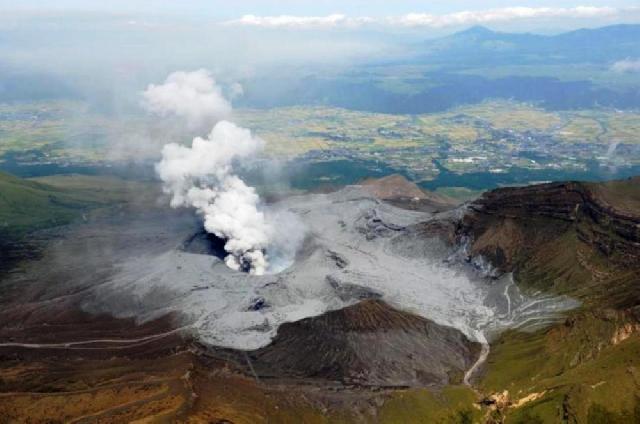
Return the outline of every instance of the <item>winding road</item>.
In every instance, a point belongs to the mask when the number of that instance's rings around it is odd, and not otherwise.
[[[155,340],[175,334],[192,326],[186,326],[165,332],[139,338],[131,339],[99,339],[61,343],[26,343],[12,342],[0,343],[0,348],[5,347],[17,347],[33,349],[52,349],[50,348],[63,349],[122,349],[127,348]],[[109,347],[82,347],[83,345],[98,344],[102,344],[103,343],[124,344],[127,346]]]

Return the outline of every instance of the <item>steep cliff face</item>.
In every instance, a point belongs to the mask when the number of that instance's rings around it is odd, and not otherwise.
[[[481,255],[489,260],[500,272],[514,272],[521,283],[542,289],[552,289],[581,296],[605,295],[614,307],[630,306],[640,300],[640,281],[636,279],[640,263],[640,202],[638,202],[640,177],[629,180],[595,184],[571,182],[499,189],[487,193],[469,205],[469,209],[460,223],[456,234],[459,240],[469,240],[469,252],[472,256]]]

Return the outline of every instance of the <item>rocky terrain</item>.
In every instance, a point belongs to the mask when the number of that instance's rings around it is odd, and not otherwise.
[[[471,341],[455,329],[438,325],[417,315],[400,311],[379,300],[365,300],[352,306],[325,314],[282,325],[273,341],[268,346],[248,353],[253,367],[260,378],[307,378],[338,382],[348,385],[403,388],[410,387],[442,387],[448,384],[460,384],[465,371],[475,362],[480,348],[479,344]]]
[[[459,241],[470,240],[469,255],[486,257],[500,272],[514,272],[520,283],[535,288],[573,294],[602,306],[606,305],[619,309],[634,307],[640,303],[640,288],[637,277],[640,264],[640,206],[637,186],[640,178],[623,181],[595,184],[572,182],[495,190],[486,194],[470,205],[455,235]]]
[[[456,206],[458,202],[445,196],[423,190],[414,183],[409,181],[405,177],[395,174],[377,179],[366,179],[360,183],[367,191],[377,198],[399,207],[411,210],[420,210],[428,212],[432,212],[449,210]]]
[[[191,217],[152,210],[142,214],[139,208],[79,225],[43,250],[42,257],[2,281],[6,292],[0,317],[0,416],[6,422],[237,422],[633,422],[639,416],[636,396],[640,395],[640,314],[637,309],[639,196],[636,179],[605,184],[561,183],[495,190],[460,208],[418,194],[416,187],[395,177],[369,189],[386,201],[358,189],[286,200],[309,224],[310,234],[294,265],[280,274],[255,277],[231,273],[220,263],[219,241],[203,235]],[[564,294],[581,300],[581,306],[568,312]],[[140,248],[147,253],[140,259],[132,259]],[[415,198],[422,198],[423,205],[415,208]]]

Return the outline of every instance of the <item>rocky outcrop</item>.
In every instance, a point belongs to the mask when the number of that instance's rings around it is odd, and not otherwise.
[[[366,179],[360,183],[369,193],[379,199],[394,205],[405,209],[426,211],[430,212],[448,210],[455,206],[458,202],[448,197],[424,190],[414,183],[408,180],[402,175],[396,174],[377,179]]]
[[[404,177],[397,174],[388,176],[377,179],[367,179],[361,182],[362,186],[366,188],[371,194],[380,199],[386,200],[387,199],[401,198],[414,199],[425,199],[429,198],[426,192],[421,189],[414,183],[408,180]]]
[[[366,300],[350,307],[326,313],[320,316],[282,325],[272,343],[264,348],[248,353],[253,367],[260,379],[271,376],[327,380],[351,385],[389,387],[438,386],[460,382],[464,373],[474,362],[480,349],[479,344],[470,341],[458,330],[440,325],[416,315],[395,309],[380,300]]]
[[[588,295],[607,296],[613,306],[628,307],[640,299],[640,280],[637,276],[640,264],[640,177],[621,181],[597,183],[566,182],[497,189],[486,193],[480,198],[468,205],[468,210],[456,228],[456,241],[467,244],[469,256],[482,256],[501,272],[514,272],[524,283],[528,280],[542,289],[554,287],[560,291],[584,296]]]
[[[574,231],[579,240],[593,247],[618,265],[634,266],[640,259],[640,211],[620,210],[606,201],[602,193],[607,191],[605,184],[590,184],[574,182],[565,182],[494,190],[486,193],[479,199],[469,205],[469,211],[463,219],[459,234],[472,237],[471,253],[485,256],[503,271],[512,271],[517,265],[519,254],[535,250],[544,244],[562,236],[569,231]],[[628,179],[628,186],[636,185],[638,181]]]

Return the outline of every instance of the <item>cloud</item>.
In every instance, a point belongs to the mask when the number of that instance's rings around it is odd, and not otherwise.
[[[625,10],[637,11],[637,8],[620,9],[609,7],[578,6],[570,8],[536,7],[512,7],[473,11],[464,11],[441,15],[422,13],[411,13],[404,15],[378,18],[364,17],[351,17],[341,14],[335,14],[324,16],[293,16],[289,15],[267,16],[245,15],[239,19],[224,22],[225,25],[235,25],[270,28],[285,28],[306,29],[329,28],[353,28],[368,25],[380,25],[402,27],[431,27],[435,28],[504,22],[529,19],[560,18],[586,19],[615,17],[623,14]]]
[[[236,82],[233,82],[229,87],[229,96],[231,99],[235,99],[244,95],[244,88],[240,83]]]
[[[224,97],[221,90],[207,70],[201,69],[193,72],[175,72],[169,75],[163,84],[158,85],[150,84],[143,93],[143,103],[146,109],[153,113],[162,117],[174,115],[185,119],[190,129],[200,129],[204,127],[210,127],[214,123],[229,116],[232,110],[231,104]]]
[[[621,73],[633,73],[640,72],[640,59],[636,59],[626,58],[628,59],[621,60],[614,63],[611,67],[613,71]]]
[[[413,13],[394,18],[389,18],[390,24],[410,27],[421,26],[439,27],[484,24],[526,19],[555,18],[598,18],[615,16],[619,13],[617,9],[609,7],[585,7],[581,6],[572,8],[556,8],[542,7],[538,8],[528,7],[513,7],[487,10],[483,11],[465,11],[443,15],[437,15]]]
[[[355,27],[370,23],[375,23],[375,19],[367,17],[359,17],[351,18],[341,14],[333,14],[325,16],[294,16],[290,15],[268,16],[245,15],[238,19],[225,22],[226,25],[238,25],[271,28],[300,28],[304,29],[317,28],[346,27]]]

